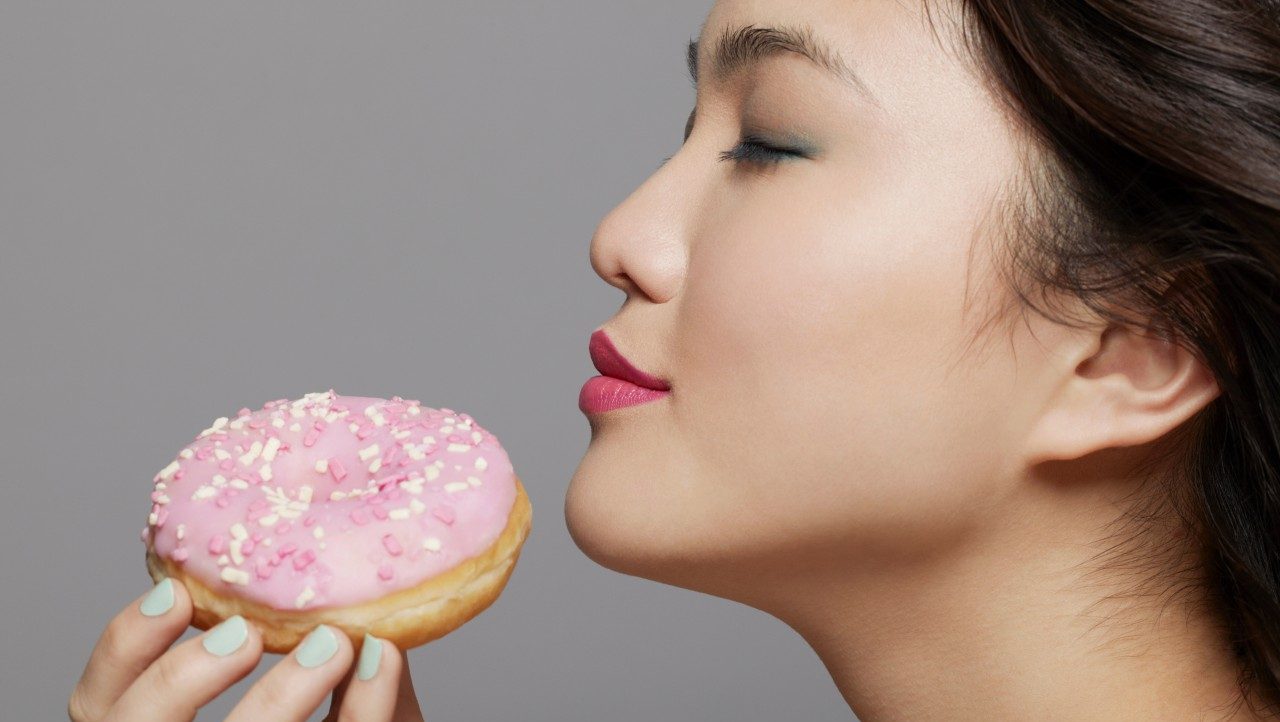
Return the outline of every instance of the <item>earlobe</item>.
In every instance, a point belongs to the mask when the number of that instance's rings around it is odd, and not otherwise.
[[[1112,325],[1081,338],[1074,365],[1063,366],[1058,377],[1044,387],[1050,389],[1040,414],[1034,419],[1023,450],[1027,467],[1045,461],[1074,459],[1102,449],[1143,445],[1168,434],[1213,401],[1220,393],[1213,375],[1187,350],[1164,335]]]

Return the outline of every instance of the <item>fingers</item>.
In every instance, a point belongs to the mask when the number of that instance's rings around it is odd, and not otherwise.
[[[409,670],[401,653],[391,642],[365,634],[356,666],[352,675],[348,677],[342,689],[335,692],[333,703],[328,719],[338,722],[396,722],[421,718],[396,716],[400,693]]]
[[[68,707],[69,717],[76,722],[90,722],[103,719],[112,705],[152,662],[161,656],[190,624],[192,613],[191,599],[182,584],[171,579],[165,579],[155,586],[151,591],[135,600],[113,618],[99,639],[71,696]]]
[[[353,654],[352,645],[345,633],[325,625],[320,625],[313,630],[304,641],[253,685],[227,718],[227,722],[257,722],[261,720],[304,722],[318,707],[340,681],[352,663]]]
[[[237,614],[229,618],[200,636],[186,641],[161,656],[123,693],[106,718],[112,722],[169,722],[194,719],[197,710],[250,672],[262,656],[261,633]]]

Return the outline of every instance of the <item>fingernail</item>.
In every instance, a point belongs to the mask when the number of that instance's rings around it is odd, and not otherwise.
[[[153,587],[152,591],[141,601],[140,610],[143,615],[153,617],[162,615],[171,609],[174,603],[174,595],[172,582],[170,578],[165,578]]]
[[[228,618],[211,630],[202,640],[202,644],[207,651],[217,656],[222,657],[228,656],[240,648],[247,638],[247,625],[243,617],[238,614]]]
[[[321,624],[312,630],[297,649],[295,653],[298,663],[304,667],[311,668],[319,666],[323,664],[333,657],[338,648],[338,643],[335,633],[329,626]]]
[[[378,670],[382,653],[382,641],[366,633],[364,639],[357,669],[357,676],[359,680],[366,681],[375,676]]]

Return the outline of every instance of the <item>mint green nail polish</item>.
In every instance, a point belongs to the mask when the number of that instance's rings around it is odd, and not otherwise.
[[[233,653],[241,647],[247,638],[248,633],[246,621],[239,614],[228,618],[208,632],[202,641],[202,645],[210,653],[223,658]]]
[[[143,615],[153,617],[162,615],[170,610],[174,603],[174,593],[171,579],[165,578],[156,585],[140,604],[140,610]]]
[[[378,670],[382,653],[382,641],[366,633],[364,639],[357,669],[357,676],[359,680],[366,681],[375,676]]]
[[[335,633],[329,626],[321,624],[314,629],[304,640],[295,653],[298,663],[304,667],[311,668],[319,666],[323,664],[333,657],[338,648],[338,643]]]

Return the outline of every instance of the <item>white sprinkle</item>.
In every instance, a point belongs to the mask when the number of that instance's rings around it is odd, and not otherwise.
[[[263,444],[259,441],[255,440],[248,451],[239,457],[239,462],[243,465],[248,466],[255,460],[256,460],[263,450]]]
[[[465,490],[471,487],[465,482],[449,482],[443,487],[446,492],[452,492]]]
[[[212,478],[212,485],[219,488],[227,486],[227,481],[225,477],[219,474],[215,474]]]
[[[337,490],[331,492],[329,497],[331,501],[338,501],[347,497],[342,491],[335,491]]]
[[[188,460],[193,458],[195,454],[190,448],[183,448],[179,453],[179,457],[183,458]]]
[[[427,506],[417,499],[410,499],[409,506],[410,510],[415,514],[420,514],[424,512]]]
[[[474,476],[467,476],[467,483],[473,486],[480,486],[481,484],[480,479]]]
[[[231,583],[241,585],[247,585],[250,577],[246,571],[229,567],[224,567],[220,575],[222,580]]]
[[[220,566],[225,566],[229,564],[230,560],[226,554],[221,554],[217,559],[217,564]]]
[[[214,487],[206,485],[201,485],[192,496],[192,500],[198,500],[213,498],[217,493]]]
[[[420,414],[420,407],[416,405],[408,407],[406,413],[411,416],[416,416]]]
[[[358,454],[361,461],[368,461],[380,453],[380,449],[379,445],[375,443],[358,451]]]
[[[158,515],[155,511],[148,514],[148,523],[151,525],[155,525],[158,520]]]
[[[422,450],[420,446],[414,445],[408,445],[405,447],[409,457],[414,460],[421,460],[426,458],[426,454]]]
[[[160,505],[164,505],[169,504],[171,500],[169,496],[165,494],[159,494],[156,499],[156,503]]]
[[[436,479],[439,475],[439,469],[434,464],[425,468],[424,471],[427,481],[432,481]]]
[[[313,496],[313,488],[305,485],[300,488],[298,494],[298,500],[310,504]]]
[[[260,517],[258,521],[261,526],[267,527],[274,526],[280,518],[275,514],[265,516]]]
[[[368,468],[371,473],[375,473],[380,469],[382,461],[381,458],[377,458],[369,464]]]
[[[186,533],[186,524],[178,524],[176,532],[176,538],[179,540],[184,540]]]
[[[353,422],[348,425],[349,430],[354,434],[359,430],[359,425]]]
[[[224,449],[220,448],[215,448],[213,452],[214,456],[220,461],[225,459],[230,458],[231,454]]]
[[[483,440],[483,435],[478,431],[473,431],[471,434],[471,438],[474,443],[478,444]]]
[[[427,537],[423,542],[423,547],[429,551],[438,552],[441,548],[441,543],[439,539],[434,537]]]
[[[323,527],[318,525],[313,528],[313,537],[317,539],[323,538],[325,534]]]
[[[259,474],[264,482],[271,481],[273,477],[272,467],[270,463],[265,463],[259,469]]]
[[[453,426],[447,425],[440,428],[440,432],[447,435],[453,432],[454,430]]]
[[[427,435],[422,438],[422,443],[425,445],[431,445],[435,444],[435,437]]]
[[[171,462],[158,472],[157,477],[161,480],[169,480],[179,468],[179,462],[175,460]]]
[[[234,539],[229,544],[229,549],[233,563],[237,566],[243,564],[244,558],[241,550],[242,540],[238,539]]]
[[[280,439],[276,437],[271,437],[266,443],[262,451],[262,458],[266,461],[273,461],[281,445]]]
[[[323,458],[316,461],[314,468],[316,472],[323,474],[328,473],[329,464],[329,460],[324,458]]]
[[[283,428],[285,424],[283,418],[277,416],[273,418],[272,423],[273,428]]]
[[[450,443],[446,449],[450,452],[456,452],[454,453],[464,452],[468,451],[471,447],[465,444],[454,443]]]
[[[407,430],[401,430],[393,433],[392,436],[398,440],[402,440],[410,436],[411,432]]]
[[[300,609],[302,608],[315,597],[315,592],[312,587],[308,586],[299,594],[295,601],[295,606]]]
[[[231,535],[234,539],[242,540],[248,537],[248,533],[243,524],[237,522],[232,525],[229,530]]]
[[[232,487],[241,490],[246,490],[249,486],[248,482],[238,478],[231,480],[230,485]]]
[[[229,420],[227,417],[218,417],[213,423],[211,427],[215,432],[226,426]]]
[[[387,514],[391,519],[400,520],[408,519],[410,516],[410,510],[406,508],[397,508],[392,510]]]
[[[297,408],[291,408],[289,412],[292,418],[300,418],[306,415],[306,413],[304,410]]]
[[[487,467],[487,461],[482,457],[477,457],[474,463],[475,468],[480,471],[484,471]]]
[[[300,432],[301,428],[300,423],[295,422],[288,428],[292,432]]]
[[[244,426],[246,422],[241,418],[237,417],[236,419],[232,421],[228,424],[228,428],[235,430],[241,430]]]

